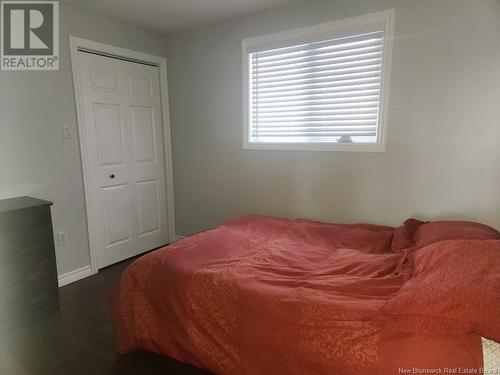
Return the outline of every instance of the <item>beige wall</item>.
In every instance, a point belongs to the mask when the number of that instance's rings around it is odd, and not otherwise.
[[[500,1],[491,0],[309,0],[296,5],[173,37],[168,40],[169,81],[172,122],[177,233],[185,235],[208,228],[236,215],[259,214],[310,218],[334,222],[367,222],[397,225],[410,216],[429,219],[451,218],[477,220],[500,228]],[[248,151],[242,150],[241,40],[245,38],[383,10],[396,8],[395,35],[387,151],[379,154],[336,152]]]
[[[165,55],[165,40],[135,27],[123,25],[93,14],[81,11],[61,3],[60,70],[53,72],[16,72],[0,71],[0,199],[22,195],[29,195],[53,201],[53,217],[54,231],[67,230],[69,244],[56,249],[58,270],[60,274],[89,265],[89,254],[82,175],[68,41],[68,34],[119,46],[159,55]],[[73,136],[72,140],[63,141],[61,127],[63,123],[70,127]]]

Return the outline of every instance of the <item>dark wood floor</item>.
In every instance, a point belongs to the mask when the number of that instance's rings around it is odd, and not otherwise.
[[[106,299],[110,289],[129,262],[127,261],[101,271],[96,275],[61,288],[59,306],[49,306],[37,312],[22,312],[14,320],[0,321],[0,375],[7,375],[84,375],[111,374],[130,375],[169,374],[184,375],[207,375],[207,372],[191,367],[153,353],[140,352],[124,355],[116,355],[113,329],[108,314]]]

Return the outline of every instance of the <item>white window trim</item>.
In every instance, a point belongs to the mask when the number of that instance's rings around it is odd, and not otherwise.
[[[243,131],[243,148],[250,150],[287,150],[310,151],[346,151],[369,152],[384,152],[386,144],[390,80],[394,26],[395,9],[366,15],[292,30],[261,36],[244,39],[242,43],[243,85],[243,118],[244,122]],[[376,143],[293,143],[288,144],[282,143],[253,143],[249,141],[250,117],[249,109],[250,105],[248,92],[250,78],[248,54],[252,52],[257,47],[265,46],[271,48],[276,48],[284,44],[288,44],[292,41],[300,42],[300,40],[323,34],[334,36],[351,29],[355,32],[361,30],[365,27],[378,23],[385,25],[384,30],[384,42],[382,58],[381,86],[380,95],[378,130]]]

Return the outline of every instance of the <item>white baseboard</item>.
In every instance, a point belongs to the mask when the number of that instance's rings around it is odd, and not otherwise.
[[[187,236],[177,235],[175,236],[176,240],[176,241],[182,239],[186,237]]]
[[[58,278],[59,287],[61,287],[77,281],[92,275],[92,271],[90,265],[69,272],[61,275]]]
[[[59,287],[61,287],[77,281],[92,275],[93,274],[90,265],[83,267],[69,272],[61,275],[58,277],[58,281]],[[185,238],[185,236],[175,235],[175,241]]]

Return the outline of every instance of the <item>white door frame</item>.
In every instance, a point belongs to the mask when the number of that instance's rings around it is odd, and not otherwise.
[[[78,51],[85,51],[123,60],[147,64],[158,67],[160,79],[160,89],[162,112],[162,121],[165,167],[165,175],[167,211],[167,227],[169,242],[176,241],[173,182],[171,138],[167,78],[167,63],[166,58],[126,49],[97,42],[76,37],[69,35],[69,40],[77,115],[81,157],[85,195],[90,253],[90,265],[92,274],[98,273],[98,269],[96,236],[93,204],[91,190],[93,188],[90,168],[87,157],[88,153],[88,142],[84,129],[83,98],[81,97],[78,58]]]

